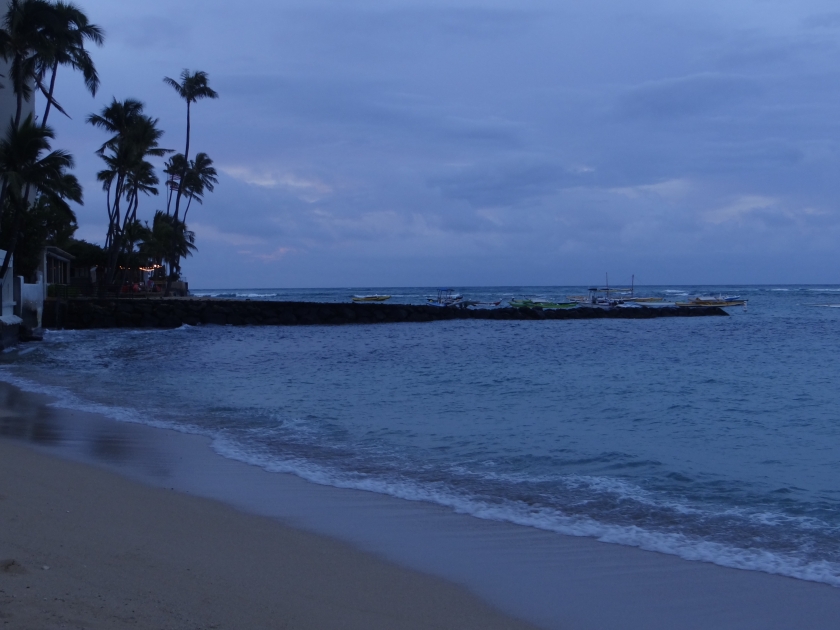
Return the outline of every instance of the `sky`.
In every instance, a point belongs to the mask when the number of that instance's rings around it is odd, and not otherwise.
[[[51,114],[58,146],[74,153],[86,203],[77,210],[80,238],[102,243],[107,225],[105,198],[95,177],[102,164],[93,153],[105,136],[83,120],[115,98],[139,98],[165,131],[162,145],[183,152],[186,106],[162,80],[185,69],[206,71],[221,98],[194,105],[191,150],[208,152],[219,170],[219,186],[187,218],[200,250],[182,266],[192,288],[571,285],[627,282],[633,274],[638,284],[840,283],[840,11],[835,1],[713,0],[705,2],[594,0],[585,3],[529,0],[436,1],[146,0],[139,2],[75,0],[107,34],[106,46],[91,51],[103,82],[95,98],[85,92],[80,75],[61,70],[55,95],[73,119]],[[160,196],[142,199],[138,215],[147,220],[165,204]]]

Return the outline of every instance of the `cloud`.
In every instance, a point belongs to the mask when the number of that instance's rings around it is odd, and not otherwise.
[[[83,123],[86,112],[97,111],[113,97],[139,96],[166,131],[165,147],[182,146],[184,104],[161,80],[185,67],[206,70],[222,98],[193,108],[193,145],[221,164],[217,190],[189,212],[200,250],[187,264],[192,285],[217,284],[222,276],[268,286],[394,281],[423,284],[467,270],[483,285],[509,281],[587,281],[592,268],[619,265],[642,272],[636,261],[651,260],[646,277],[698,281],[685,270],[707,269],[699,254],[714,246],[719,279],[727,279],[732,260],[759,259],[769,251],[796,253],[789,274],[794,275],[806,250],[811,261],[836,255],[840,159],[835,104],[840,100],[838,18],[823,0],[762,4],[761,12],[744,0],[710,4],[636,3],[631,10],[616,0],[572,6],[547,0],[435,1],[302,2],[298,0],[250,0],[242,6],[215,0],[121,2],[88,0],[90,17],[112,35],[105,48],[92,50],[103,84],[93,101],[76,73],[60,73],[57,96],[74,119],[50,118],[57,130],[56,146],[73,151],[88,205],[79,209],[80,235],[105,234],[105,200],[96,181],[101,134]],[[143,199],[139,218],[148,221],[159,202]],[[758,261],[754,278],[774,279]]]
[[[122,39],[130,48],[141,50],[187,48],[191,34],[191,29],[188,22],[172,17],[150,16],[144,16],[125,21],[117,25],[114,34],[118,39]]]
[[[283,188],[296,194],[299,198],[311,203],[321,200],[325,196],[333,192],[333,187],[315,178],[305,178],[293,174],[272,169],[256,169],[245,166],[220,166],[219,170],[232,177],[247,184],[265,188]]]
[[[704,220],[709,223],[716,224],[740,220],[748,215],[776,208],[781,200],[776,198],[759,195],[744,195],[723,206],[710,210],[706,211],[703,215]]]
[[[684,178],[676,178],[653,184],[643,184],[634,186],[610,188],[612,192],[634,199],[645,196],[653,195],[670,200],[680,200],[690,193],[693,187],[690,181]]]
[[[281,259],[291,253],[298,251],[294,248],[286,247],[279,247],[268,253],[264,254],[254,254],[248,251],[239,252],[245,254],[249,254],[254,258],[266,262],[273,262]]]
[[[840,28],[840,12],[830,12],[826,13],[822,13],[809,16],[803,21],[804,25],[808,28]]]
[[[629,90],[619,99],[618,112],[626,118],[645,118],[657,120],[697,115],[722,109],[761,93],[756,80],[748,77],[713,73],[701,73],[693,75],[645,82]]]
[[[453,173],[433,177],[428,180],[429,186],[439,190],[445,198],[464,201],[476,208],[486,208],[506,206],[516,206],[553,193],[563,186],[579,182],[581,174],[569,172],[556,164],[525,159],[521,161],[511,161],[494,164],[486,164],[453,169]]]
[[[227,231],[223,231],[211,224],[200,222],[191,222],[189,226],[195,233],[198,240],[220,243],[236,246],[242,246],[264,244],[264,239],[253,236],[245,235]]]

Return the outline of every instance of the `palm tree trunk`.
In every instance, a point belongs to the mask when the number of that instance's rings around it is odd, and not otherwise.
[[[193,200],[193,195],[189,195],[187,205],[184,214],[183,221],[186,225],[186,222],[187,214],[190,208],[192,200]]]
[[[20,92],[16,92],[16,112],[14,122],[14,127],[17,129],[20,125],[20,120],[22,115],[23,95],[22,91],[18,91]],[[20,62],[20,57],[18,55],[14,60]],[[15,67],[14,62],[11,67],[14,69]]]
[[[122,196],[122,191],[124,176],[120,174],[117,179],[113,209],[110,219],[109,232],[109,254],[106,269],[106,286],[113,283],[116,272],[119,250],[121,244],[120,221],[120,212],[119,203]]]
[[[57,74],[58,62],[56,61],[53,66],[52,73],[48,95],[47,101],[41,127],[45,128],[47,123],[47,119],[51,109],[54,90],[56,79]]]
[[[189,166],[190,128],[191,130],[190,109],[190,101],[187,99],[187,115],[186,144],[184,156],[184,166],[176,197],[174,216],[176,223],[179,217],[179,208],[180,202],[183,192],[183,188]],[[175,270],[178,265],[178,257],[173,243],[172,251],[170,259],[170,273],[168,277],[164,297],[169,296]]]
[[[172,198],[173,193],[172,188],[168,181],[167,181],[166,185],[167,189],[167,205],[166,214],[169,215],[171,206]]]
[[[190,113],[190,102],[187,100],[187,119],[186,142],[184,157],[184,166],[176,197],[174,216],[176,220],[179,218],[179,210],[180,202],[183,192],[183,188],[189,167],[190,130],[191,126]]]

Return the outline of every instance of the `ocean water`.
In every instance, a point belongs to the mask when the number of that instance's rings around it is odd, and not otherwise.
[[[174,330],[50,331],[42,342],[2,356],[0,379],[55,396],[61,406],[100,412],[122,421],[150,424],[208,436],[219,455],[327,485],[367,490],[406,499],[431,502],[472,516],[648,549],[727,566],[775,573],[840,586],[840,441],[840,287],[788,286],[780,287],[646,287],[637,292],[674,298],[733,292],[749,299],[749,309],[730,308],[731,317],[643,320],[547,321],[454,321],[419,324],[289,327],[184,327]],[[390,293],[394,302],[421,303],[433,288],[333,290],[223,290],[194,293],[234,298],[345,301],[354,293]],[[536,294],[553,300],[582,290],[578,287],[455,288],[468,298],[486,300]]]

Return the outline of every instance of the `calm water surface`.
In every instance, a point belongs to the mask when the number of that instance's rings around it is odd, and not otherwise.
[[[48,333],[44,342],[3,356],[0,379],[57,396],[61,405],[103,412],[121,420],[159,425],[210,436],[219,454],[329,485],[365,489],[408,499],[429,501],[480,517],[645,548],[735,567],[768,571],[840,586],[840,407],[836,393],[840,375],[840,287],[653,287],[639,292],[679,299],[686,295],[737,293],[749,298],[749,311],[734,307],[729,318],[573,321],[457,321],[420,324],[245,328],[208,326],[164,331],[73,331]],[[370,290],[241,290],[197,292],[225,297],[346,301],[352,293],[391,293],[395,302],[420,303],[431,289]],[[457,288],[468,297],[483,300],[525,294],[560,298],[581,288]]]

